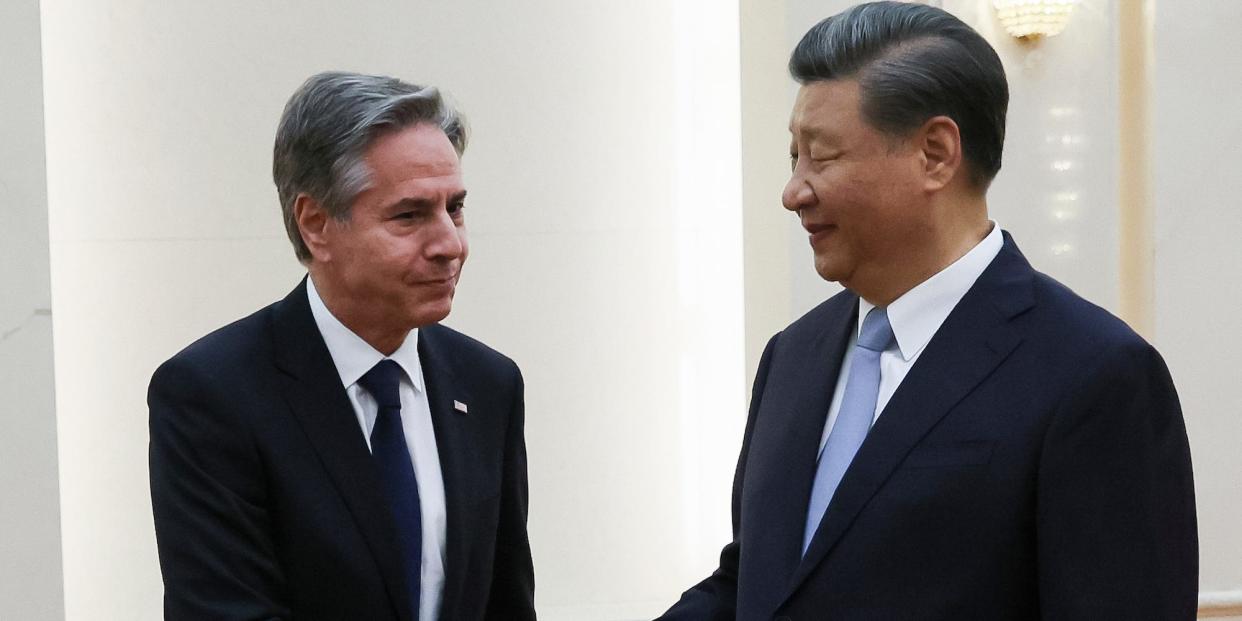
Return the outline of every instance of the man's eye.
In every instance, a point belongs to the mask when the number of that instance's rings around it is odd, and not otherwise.
[[[448,206],[448,212],[451,214],[456,214],[462,211],[465,207],[465,203],[453,203]]]
[[[394,219],[403,220],[409,220],[415,218],[415,213],[412,211],[405,211],[397,213],[393,217]]]
[[[789,157],[790,157],[790,163],[791,169],[795,169],[798,162],[798,155],[795,153],[791,153]]]

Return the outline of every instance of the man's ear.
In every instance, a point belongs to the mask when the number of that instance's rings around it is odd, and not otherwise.
[[[295,199],[293,207],[293,214],[301,236],[315,262],[325,262],[331,260],[328,241],[328,226],[332,218],[318,201],[305,193],[300,193]]]
[[[937,116],[926,121],[917,133],[917,146],[922,150],[925,177],[924,189],[928,191],[938,191],[948,185],[963,169],[962,163],[963,155],[960,131],[958,125],[948,116]]]

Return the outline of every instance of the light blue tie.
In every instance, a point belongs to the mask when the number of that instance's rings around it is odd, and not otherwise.
[[[865,318],[854,350],[845,390],[837,418],[819,458],[807,514],[802,550],[804,555],[843,476],[865,438],[874,419],[880,383],[880,354],[892,345],[894,337],[885,309],[873,308]]]

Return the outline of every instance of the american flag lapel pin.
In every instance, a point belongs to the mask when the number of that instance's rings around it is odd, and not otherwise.
[[[468,405],[460,401],[454,400],[453,403],[454,409],[458,412],[464,414],[468,414]]]

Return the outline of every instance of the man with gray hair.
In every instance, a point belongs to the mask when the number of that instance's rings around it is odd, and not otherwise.
[[[1122,322],[1031,267],[1010,235],[989,218],[985,191],[1001,165],[1008,91],[1001,59],[978,33],[942,9],[914,3],[878,2],[854,7],[814,25],[792,52],[788,69],[801,86],[791,116],[791,176],[781,200],[807,231],[818,274],[847,288],[773,336],[760,359],[734,485],[733,540],[723,550],[717,572],[686,592],[664,621],[1007,620],[1194,619],[1196,606],[1197,546],[1193,483],[1186,431],[1169,371],[1156,351]]]
[[[309,275],[284,299],[201,338],[159,367],[149,388],[151,494],[168,619],[534,620],[532,563],[526,529],[527,489],[522,376],[512,360],[440,323],[448,314],[468,249],[464,222],[465,192],[459,163],[467,138],[462,120],[436,90],[387,77],[335,72],[314,75],[289,99],[275,139],[273,173],[288,234]]]

